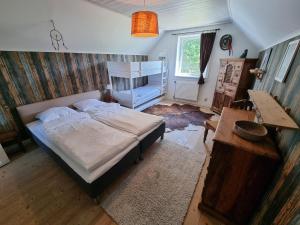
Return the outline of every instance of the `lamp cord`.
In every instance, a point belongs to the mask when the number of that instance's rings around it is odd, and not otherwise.
[[[146,10],[146,0],[144,0],[144,10]]]

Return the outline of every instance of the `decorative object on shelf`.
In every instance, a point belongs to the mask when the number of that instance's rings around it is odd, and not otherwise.
[[[61,50],[60,49],[60,43],[61,43],[63,47],[67,50],[68,49],[64,42],[64,40],[62,34],[56,29],[55,24],[53,20],[50,20],[51,24],[52,22],[52,27],[53,27],[50,31],[51,45],[52,43],[53,48],[57,51]]]
[[[250,69],[250,73],[255,75],[259,80],[262,80],[263,74],[266,72],[261,69],[257,68],[254,69]]]
[[[272,52],[272,48],[267,49],[264,53],[264,54],[261,64],[260,68],[257,68],[250,70],[250,73],[255,75],[259,80],[262,80],[263,76],[266,72],[267,70],[267,66]]]
[[[283,82],[285,81],[291,65],[299,48],[299,45],[300,39],[292,41],[288,44],[288,46],[282,59],[278,70],[276,75],[275,78],[276,81]]]
[[[229,51],[229,55],[230,57],[233,53],[232,44],[232,36],[229,34],[225,34],[227,35],[223,35],[220,40],[220,48],[225,51],[229,50],[227,51]]]
[[[242,58],[246,58],[248,53],[248,49],[245,49],[241,56],[239,57]]]
[[[158,17],[156,13],[152,11],[147,11],[146,8],[146,4],[145,0],[144,1],[144,10],[135,12],[132,15],[132,20],[131,35],[134,37],[156,37],[159,35],[158,22]]]
[[[262,125],[258,123],[251,121],[250,121],[238,120],[240,121],[236,121],[233,130],[233,132],[242,138],[251,141],[260,141],[264,139],[268,133],[268,130]]]

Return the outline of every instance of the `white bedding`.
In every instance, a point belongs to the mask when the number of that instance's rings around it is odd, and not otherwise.
[[[60,149],[62,150],[67,157],[69,157],[84,169],[90,172],[94,170],[108,161],[132,144],[137,141],[137,137],[131,134],[117,130],[102,123],[100,123],[92,119],[88,115],[86,116],[65,118],[44,123],[42,125],[46,134],[48,139]]]
[[[86,170],[80,165],[65,154],[63,150],[62,150],[53,143],[47,136],[41,122],[39,121],[35,121],[26,125],[27,127],[34,136],[54,152],[66,163],[83,179],[88,183],[92,183],[95,180],[101,176],[116,164],[131,150],[139,143],[136,141],[134,142],[125,149],[108,161],[91,172],[90,172]]]
[[[144,103],[161,95],[161,86],[159,85],[147,85],[133,89],[133,99],[134,101],[132,106],[132,101],[131,90],[117,91],[114,92],[114,95],[119,102],[123,105],[125,106],[132,107],[133,105],[136,106],[140,105]]]
[[[92,118],[96,120],[104,123],[115,128],[131,133],[137,136],[141,136],[146,133],[155,128],[163,122],[163,118],[158,116],[152,115],[147,114],[123,107],[118,104],[112,103],[107,104],[91,108],[86,111]]]

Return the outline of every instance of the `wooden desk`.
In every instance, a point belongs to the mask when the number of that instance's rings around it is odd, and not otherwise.
[[[262,197],[268,185],[276,171],[280,157],[273,142],[268,138],[261,142],[252,142],[244,140],[233,133],[232,129],[236,120],[253,120],[255,116],[255,112],[228,108],[223,109],[215,135],[212,153],[204,188],[202,195],[202,201],[199,205],[199,208],[221,219],[227,224],[238,224],[245,225],[249,222],[254,210],[258,207]]]

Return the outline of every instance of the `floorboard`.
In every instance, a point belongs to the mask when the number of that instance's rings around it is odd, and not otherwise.
[[[0,169],[0,224],[11,225],[79,225],[113,225],[117,224],[113,220],[100,206],[95,204],[65,172],[44,152],[39,150],[35,144],[30,142],[25,144],[28,150],[26,154],[22,153],[18,154],[11,159],[11,163],[1,168]],[[210,133],[207,139],[207,144],[203,145],[208,154],[197,185],[190,205],[185,218],[184,225],[220,225],[221,223],[198,210],[198,206],[209,161],[209,154],[212,143],[212,134]]]

